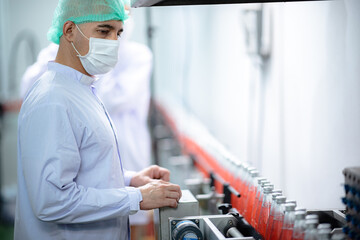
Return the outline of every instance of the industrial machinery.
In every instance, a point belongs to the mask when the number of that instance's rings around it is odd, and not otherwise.
[[[176,209],[166,208],[159,209],[155,215],[155,222],[157,226],[157,240],[164,240],[215,240],[219,239],[250,240],[268,239],[265,234],[266,224],[264,230],[252,221],[249,204],[252,200],[249,192],[251,177],[259,181],[264,181],[263,185],[269,193],[273,193],[275,197],[281,194],[281,190],[273,189],[273,185],[264,179],[259,177],[259,171],[245,163],[240,162],[199,125],[194,118],[178,111],[174,111],[158,106],[158,114],[151,119],[155,122],[154,140],[158,164],[167,168],[171,171],[171,181],[180,185],[183,190],[183,196]],[[308,225],[314,227],[319,226],[327,237],[331,236],[335,239],[344,239],[342,232],[346,222],[344,211],[334,210],[316,210],[296,209],[300,211],[304,211],[310,222],[316,217],[316,225]],[[286,224],[283,215],[279,234]],[[178,124],[174,119],[182,119],[182,123]],[[287,202],[296,204],[296,200]],[[291,239],[291,236],[280,239]],[[257,209],[258,213],[264,210]],[[258,220],[260,217],[254,214]],[[302,229],[304,234],[306,229]]]
[[[231,204],[220,204],[219,207],[223,214],[209,215],[200,215],[200,208],[199,203],[189,190],[183,190],[183,195],[179,202],[177,209],[168,208],[162,208],[157,211],[155,215],[157,219],[158,239],[190,240],[197,239],[201,240],[208,239],[235,239],[233,240],[247,239],[252,240],[261,238],[247,222],[236,212],[231,212]]]
[[[345,186],[344,184],[345,192],[345,197],[342,199],[344,204],[346,205],[346,218],[347,222],[345,228],[344,226],[344,231],[350,239],[360,239],[360,167],[356,167],[352,168],[348,168],[344,169],[343,173],[345,177]]]

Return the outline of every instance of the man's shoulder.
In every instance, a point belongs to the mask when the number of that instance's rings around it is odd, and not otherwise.
[[[66,79],[58,73],[53,71],[46,71],[34,84],[28,93],[23,103],[24,107],[26,107],[30,109],[35,107],[52,105],[55,104],[63,105],[67,105],[67,89],[64,83]]]

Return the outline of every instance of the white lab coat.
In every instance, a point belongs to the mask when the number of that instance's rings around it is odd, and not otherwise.
[[[24,101],[19,116],[18,143],[18,191],[15,221],[15,239],[111,239],[128,239],[128,215],[137,212],[142,198],[140,190],[136,188],[124,187],[129,184],[133,173],[124,171],[122,165],[117,144],[117,138],[111,121],[103,105],[94,93],[92,85],[94,78],[89,77],[71,68],[51,61],[48,65],[49,70],[34,84]]]
[[[99,80],[95,84],[97,88],[97,93],[108,111],[117,129],[119,147],[124,167],[129,170],[138,171],[148,167],[151,163],[150,137],[147,125],[147,120],[150,97],[150,79],[152,67],[152,55],[150,50],[145,46],[141,44],[125,40],[120,40],[119,53],[119,61],[113,70],[106,74],[99,76]],[[55,59],[59,46],[55,44],[51,44],[41,51],[38,57],[37,62],[28,68],[23,77],[21,87],[21,94],[23,97],[34,82],[46,69],[47,62]],[[133,225],[145,224],[149,221],[145,211],[140,211],[136,214],[130,216],[130,223]]]

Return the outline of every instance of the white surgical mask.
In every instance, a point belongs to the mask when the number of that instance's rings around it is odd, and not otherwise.
[[[82,64],[86,72],[92,75],[104,74],[112,70],[115,66],[118,60],[118,56],[119,40],[110,40],[106,39],[94,38],[90,37],[90,39],[84,35],[78,26],[76,26],[80,32],[85,38],[89,40],[89,50],[87,54],[83,56],[79,53],[72,42],[71,43],[73,47],[78,54],[77,56],[79,57]]]

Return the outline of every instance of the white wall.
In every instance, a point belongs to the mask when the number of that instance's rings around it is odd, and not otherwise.
[[[177,7],[160,7],[151,9],[154,16],[155,33],[155,58],[156,62],[155,79],[157,84],[156,93],[160,96],[174,95],[207,126],[211,132],[227,146],[242,160],[251,162],[259,168],[264,176],[269,178],[278,187],[282,188],[287,196],[298,201],[299,205],[309,208],[342,208],[340,198],[343,194],[342,184],[343,180],[342,169],[348,166],[360,165],[360,123],[360,51],[359,47],[360,29],[357,25],[360,21],[360,2],[356,0],[334,1],[265,4],[271,9],[273,28],[271,57],[262,69],[262,73],[256,70],[246,51],[243,28],[244,24],[243,11],[250,5],[232,5]]]

